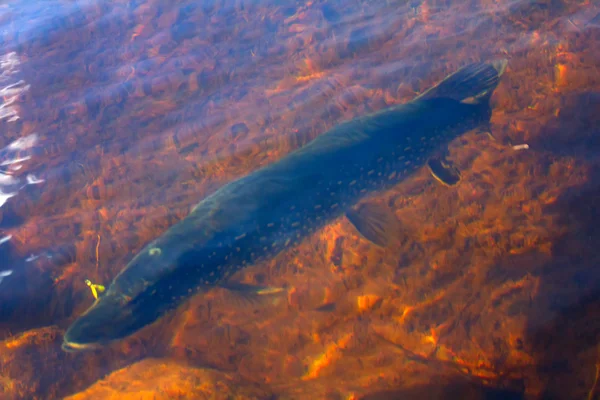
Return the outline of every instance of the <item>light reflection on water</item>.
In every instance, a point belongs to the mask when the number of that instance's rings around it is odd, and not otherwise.
[[[3,149],[0,149],[0,207],[4,206],[7,200],[17,195],[19,191],[29,184],[36,184],[43,183],[44,180],[38,178],[34,175],[28,172],[24,178],[13,176],[17,172],[22,173],[23,163],[31,159],[31,150],[34,146],[37,140],[36,135],[30,135],[26,137],[16,140]]]

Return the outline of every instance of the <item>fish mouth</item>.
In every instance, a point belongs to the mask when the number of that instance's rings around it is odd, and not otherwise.
[[[61,345],[62,350],[69,353],[73,353],[77,352],[95,350],[101,347],[99,346],[101,345],[90,343],[82,343],[70,342],[66,340],[63,340],[62,347]]]
[[[90,319],[85,316],[79,318],[68,328],[63,337],[62,349],[66,352],[77,352],[96,349],[101,347],[101,341],[102,337],[97,337],[98,329],[94,319]]]

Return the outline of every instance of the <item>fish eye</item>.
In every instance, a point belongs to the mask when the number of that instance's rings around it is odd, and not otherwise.
[[[151,256],[160,255],[162,252],[160,248],[152,248],[150,249],[149,250],[149,255]]]

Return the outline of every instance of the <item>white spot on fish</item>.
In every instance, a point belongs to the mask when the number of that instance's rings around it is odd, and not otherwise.
[[[162,252],[163,251],[159,248],[154,247],[149,249],[149,255],[151,256],[160,255]]]

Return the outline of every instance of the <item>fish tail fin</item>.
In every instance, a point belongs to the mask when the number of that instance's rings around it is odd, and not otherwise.
[[[451,98],[460,102],[470,104],[478,104],[487,103],[498,83],[500,77],[504,72],[508,63],[506,59],[502,59],[486,63],[474,63],[466,66],[460,69],[446,78],[438,84],[421,94],[417,99],[446,98]]]

